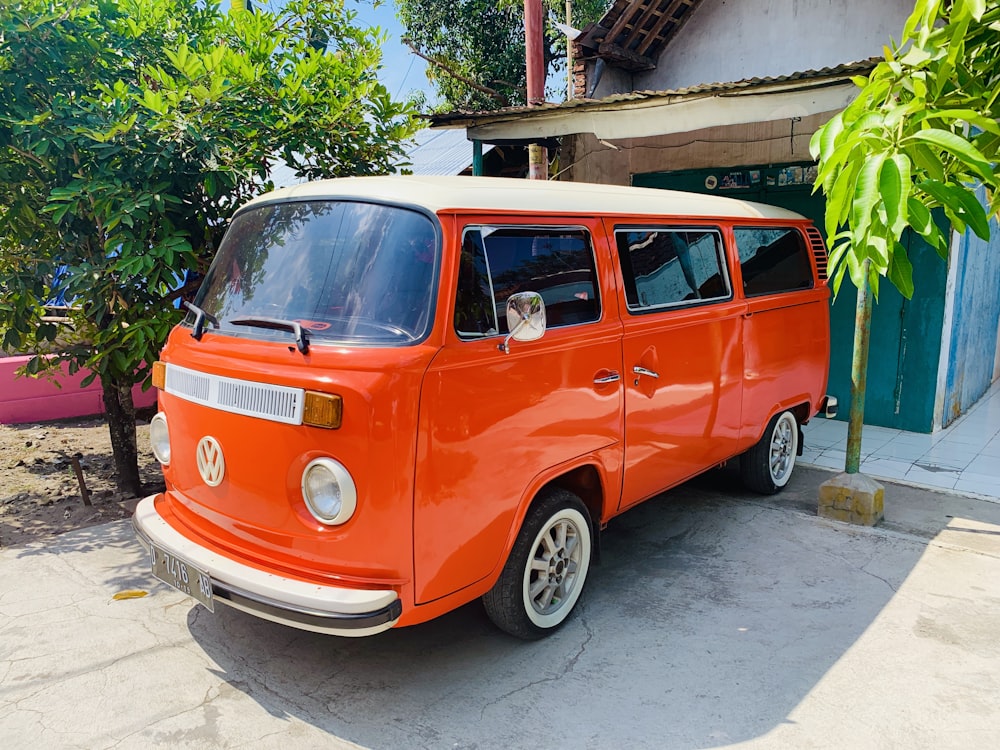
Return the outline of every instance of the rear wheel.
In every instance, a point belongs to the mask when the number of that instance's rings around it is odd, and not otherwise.
[[[760,441],[741,456],[741,477],[746,487],[763,494],[774,494],[787,484],[793,471],[798,450],[798,423],[792,411],[784,411],[771,419]]]
[[[549,493],[529,512],[497,583],[483,598],[486,611],[492,621],[505,632],[523,639],[538,639],[554,631],[565,622],[580,597],[589,569],[593,550],[592,528],[587,510],[578,497],[566,490],[556,489]]]

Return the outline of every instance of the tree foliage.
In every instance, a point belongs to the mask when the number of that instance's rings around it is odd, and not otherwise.
[[[269,170],[282,160],[298,175],[310,178],[389,172],[402,153],[400,144],[415,129],[411,107],[393,101],[376,79],[382,38],[375,31],[357,28],[341,0],[291,0],[275,11],[224,13],[214,0],[9,0],[0,7],[0,326],[5,350],[39,351],[56,338],[58,329],[45,319],[45,303],[60,295],[74,302],[66,312],[75,330],[74,344],[58,349],[55,360],[36,357],[29,366],[31,373],[66,359],[72,372],[87,367],[102,381],[121,488],[138,490],[131,386],[144,379],[167,334],[181,314],[174,306],[184,272],[205,270],[234,208],[267,186]]]
[[[444,109],[494,109],[502,107],[524,105],[526,100],[525,42],[522,0],[457,0],[450,2],[435,0],[396,0],[398,13],[412,47],[431,60],[427,75],[444,101]],[[554,25],[555,21],[565,22],[565,0],[544,0],[546,20],[543,46],[546,69],[564,67],[567,39]],[[575,0],[573,25],[579,29],[602,16],[609,4],[606,0]]]
[[[1000,155],[1000,0],[918,0],[898,43],[893,45],[868,77],[855,80],[862,91],[854,101],[815,133],[810,146],[814,157],[819,157],[817,188],[827,193],[826,230],[831,245],[830,270],[836,292],[847,271],[858,288],[862,288],[866,258],[869,262],[869,283],[877,295],[879,277],[884,276],[909,299],[913,292],[912,266],[899,237],[910,227],[946,258],[949,238],[933,220],[932,209],[940,208],[958,231],[969,229],[984,239],[989,236],[989,218],[1000,210],[996,164]],[[986,188],[988,206],[984,208],[975,192]]]

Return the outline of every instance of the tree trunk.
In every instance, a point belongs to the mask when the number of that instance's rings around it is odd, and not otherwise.
[[[138,468],[134,404],[132,398],[132,384],[102,379],[103,400],[106,412],[116,471],[116,483],[118,490],[132,497],[138,497],[141,493],[141,486]]]

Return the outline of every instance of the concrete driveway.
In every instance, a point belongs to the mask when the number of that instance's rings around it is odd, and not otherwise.
[[[1000,505],[896,486],[887,487],[886,523],[874,530],[846,526],[815,517],[816,487],[830,474],[800,467],[786,493],[769,499],[748,495],[725,473],[712,474],[633,510],[614,522],[603,538],[603,555],[572,621],[552,638],[534,643],[517,642],[493,629],[477,603],[429,624],[361,640],[338,639],[286,629],[220,606],[215,616],[147,576],[147,560],[125,521],[86,529],[39,544],[0,551],[0,746],[13,748],[345,748],[718,748],[994,748],[1000,746]],[[116,600],[113,595],[133,588],[150,592],[145,598]]]

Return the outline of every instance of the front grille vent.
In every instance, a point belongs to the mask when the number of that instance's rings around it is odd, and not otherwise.
[[[176,365],[166,364],[165,392],[175,395],[183,399],[223,411],[294,425],[301,424],[304,400],[304,389],[242,380],[199,372]]]

